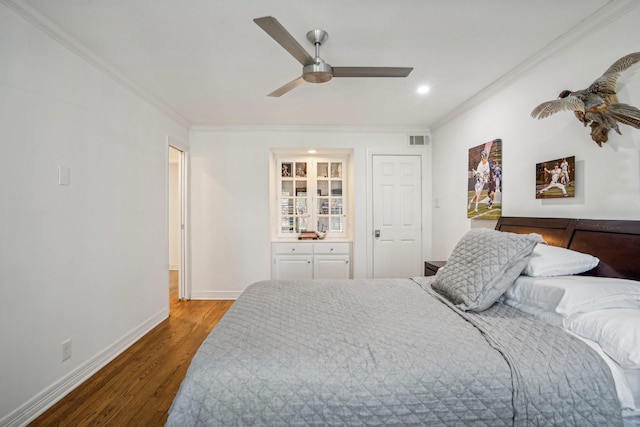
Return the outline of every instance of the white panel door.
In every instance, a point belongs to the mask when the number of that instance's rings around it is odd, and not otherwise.
[[[408,155],[374,155],[372,160],[373,198],[373,274],[373,278],[412,277],[422,275],[421,264],[422,250],[421,175],[421,157]]]

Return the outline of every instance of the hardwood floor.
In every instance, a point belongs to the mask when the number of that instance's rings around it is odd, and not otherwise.
[[[163,426],[167,418],[167,411],[172,402],[194,354],[206,336],[231,306],[234,301],[178,301],[177,284],[177,271],[170,271],[170,316],[131,347],[35,420],[28,426]]]

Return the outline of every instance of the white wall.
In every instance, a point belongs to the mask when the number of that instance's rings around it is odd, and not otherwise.
[[[621,18],[584,36],[576,43],[562,50],[524,77],[449,123],[433,131],[433,181],[433,199],[439,199],[440,207],[433,210],[434,259],[446,259],[458,240],[470,227],[483,226],[494,227],[495,221],[471,221],[466,218],[466,197],[468,149],[492,139],[503,138],[503,216],[569,217],[603,219],[640,219],[640,130],[620,124],[621,136],[612,131],[607,142],[601,149],[590,138],[590,128],[586,128],[569,112],[562,112],[542,120],[531,119],[530,112],[540,103],[554,98],[564,89],[576,90],[586,88],[616,60],[625,55],[640,50],[638,43],[640,11],[637,7]],[[535,199],[535,165],[539,162],[576,155],[576,197],[564,199]],[[640,73],[636,73],[619,92],[620,101],[640,108]]]
[[[231,129],[202,127],[193,129],[190,140],[191,202],[191,281],[193,298],[233,298],[253,282],[271,278],[271,269],[269,183],[270,149],[298,147],[354,149],[354,177],[353,190],[355,211],[353,268],[355,278],[367,278],[367,243],[369,235],[367,227],[367,153],[372,151],[391,153],[424,153],[423,169],[425,202],[430,200],[431,185],[430,180],[431,146],[408,149],[407,132],[304,128],[282,128],[252,127]],[[429,255],[431,239],[428,235],[431,222],[431,211],[425,207],[424,256]]]
[[[0,176],[0,338],[0,425],[20,425],[165,317],[168,311],[167,254],[167,134],[187,142],[188,134],[184,127],[132,93],[5,6],[0,3],[0,124],[3,161]],[[58,186],[58,165],[70,167],[70,186]],[[61,363],[61,342],[72,338],[72,358]]]

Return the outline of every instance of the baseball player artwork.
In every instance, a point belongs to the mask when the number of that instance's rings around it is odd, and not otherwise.
[[[502,139],[495,139],[469,149],[468,164],[467,217],[473,219],[483,219],[490,220],[500,218],[502,210]]]
[[[571,156],[539,163],[536,166],[536,199],[550,198],[575,197],[575,156]]]

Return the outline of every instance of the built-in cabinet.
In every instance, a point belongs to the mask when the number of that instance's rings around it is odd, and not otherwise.
[[[350,228],[353,218],[349,208],[353,204],[352,195],[350,191],[352,177],[352,150],[327,149],[318,154],[306,149],[277,149],[272,152],[272,176],[270,180],[270,195],[272,199],[272,279],[281,280],[314,279],[348,279],[352,277],[352,236]],[[318,239],[300,240],[303,234],[322,237]]]
[[[346,279],[351,278],[351,244],[347,242],[335,242],[313,241],[311,242],[277,242],[272,244],[272,279],[279,280],[312,279]]]

